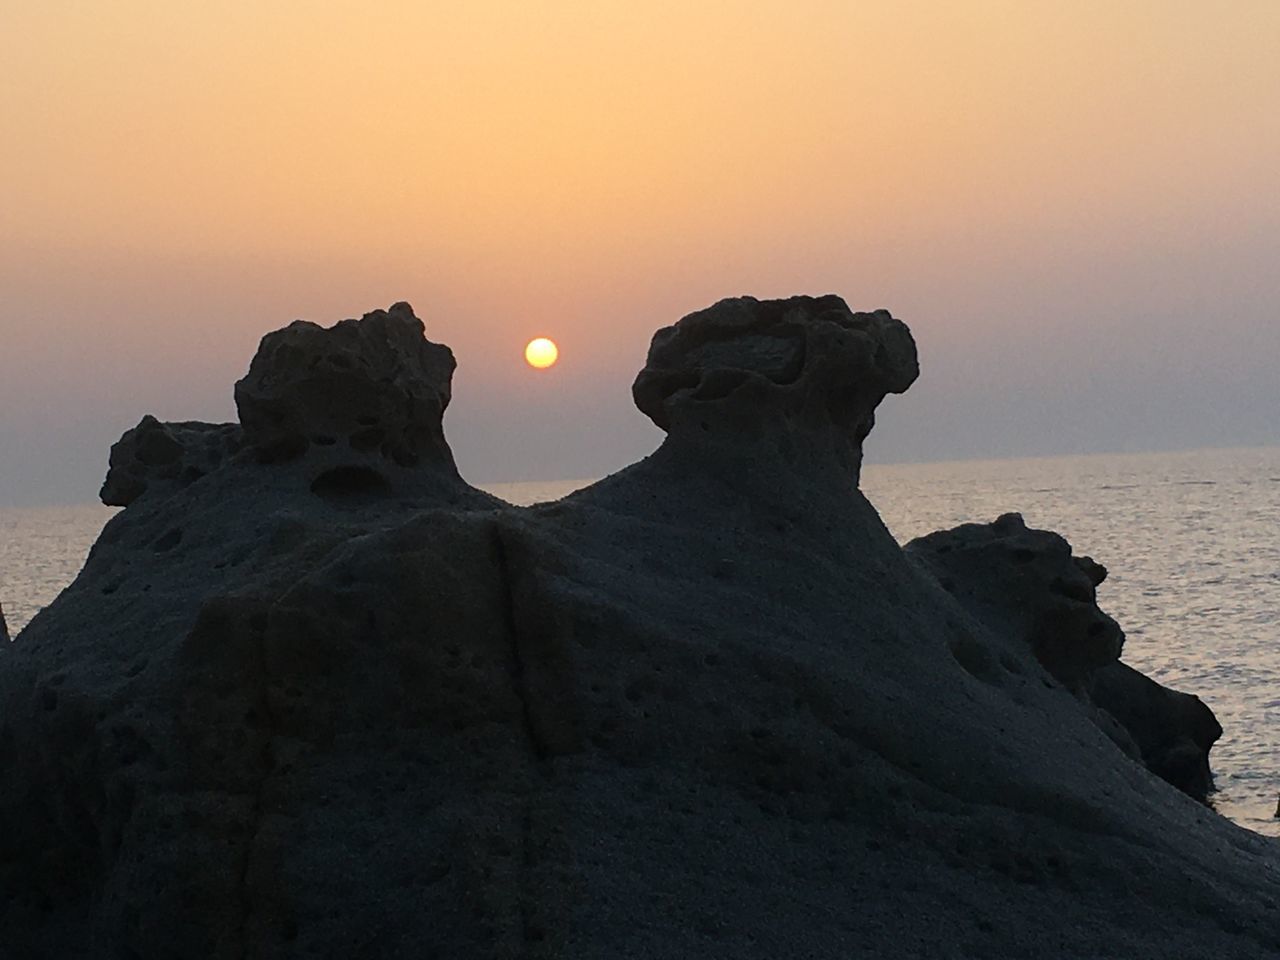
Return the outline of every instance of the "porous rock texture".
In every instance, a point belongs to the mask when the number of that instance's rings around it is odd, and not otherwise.
[[[210,424],[199,422],[162,423],[153,416],[146,414],[137,426],[129,430],[111,447],[108,472],[100,493],[101,502],[109,506],[127,506],[149,491],[156,497],[162,497],[197,480],[220,466],[235,453],[242,441],[242,432],[238,424]]]
[[[856,485],[861,463],[862,443],[874,425],[874,410],[888,393],[903,393],[919,374],[915,345],[907,327],[884,310],[853,313],[839,297],[833,295],[761,301],[749,297],[726,299],[655,333],[646,364],[633,385],[634,402],[690,457],[712,446],[723,456],[729,447],[750,455],[759,444],[799,459],[801,469],[839,471]]]
[[[1256,957],[1279,950],[1277,849],[1176,792],[1118,751],[1022,642],[997,638],[898,548],[854,483],[869,414],[851,414],[849,395],[883,389],[878,350],[908,351],[907,329],[885,315],[861,341],[870,356],[844,355],[849,381],[823,373],[833,359],[807,347],[787,376],[809,394],[779,389],[772,357],[715,332],[736,371],[738,386],[668,403],[671,433],[654,455],[564,500],[520,510],[464,493],[407,503],[384,489],[336,502],[294,482],[292,461],[224,466],[149,507],[142,497],[111,522],[77,582],[30,625],[0,659],[0,818],[22,828],[0,832],[0,936],[22,957],[525,957]],[[811,348],[839,300],[731,301],[681,322],[692,328],[730,314],[789,317]],[[185,535],[158,554],[155,545],[179,521]]]
[[[390,463],[406,469],[425,463],[455,471],[452,455],[443,435],[442,417],[450,399],[455,360],[449,347],[425,340],[424,326],[406,302],[327,329],[301,319],[265,337],[245,377],[235,385],[235,398],[246,441],[261,462],[290,460],[309,452],[314,456],[334,448],[337,459],[349,460],[353,453],[365,455],[377,470]]]
[[[1025,643],[1055,678],[1076,693],[1084,704],[1098,708],[1093,718],[1126,752],[1142,761],[1153,773],[1197,799],[1205,800],[1213,785],[1208,753],[1223,731],[1209,707],[1197,697],[1166,688],[1119,661],[1125,637],[1118,624],[1099,608],[1096,589],[1107,577],[1107,569],[1087,556],[1074,556],[1071,545],[1057,533],[1029,528],[1020,514],[1007,513],[989,524],[972,523],[927,535],[905,544],[905,553],[925,567],[968,612],[1006,642]]]

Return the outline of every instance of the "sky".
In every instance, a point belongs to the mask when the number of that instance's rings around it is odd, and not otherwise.
[[[819,2],[368,2],[0,0],[0,507],[93,500],[113,441],[148,412],[164,420],[234,420],[232,390],[263,334],[299,317],[327,324],[405,299],[460,362],[444,427],[464,476],[475,483],[603,476],[649,453],[662,436],[631,403],[630,386],[654,330],[726,296],[840,293],[854,309],[888,308],[914,330],[923,376],[907,395],[887,399],[866,449],[871,463],[1280,443],[1280,3],[1237,2]],[[524,343],[541,334],[560,344],[560,363],[540,373],[523,364]]]

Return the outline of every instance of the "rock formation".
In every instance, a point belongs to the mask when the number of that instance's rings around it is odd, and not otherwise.
[[[1104,712],[1095,718],[1121,748],[1144,763],[1153,773],[1199,800],[1205,800],[1213,785],[1208,752],[1223,732],[1211,710],[1197,697],[1168,689],[1118,661],[1125,637],[1118,624],[1098,607],[1096,589],[1107,577],[1107,569],[1087,556],[1075,557],[1068,542],[1058,534],[1028,528],[1020,514],[1006,514],[990,524],[973,523],[926,535],[907,544],[904,552],[923,565],[958,602],[996,635],[1026,644],[1054,677]]]
[[[670,432],[653,456],[559,502],[516,510],[465,486],[443,447],[424,362],[403,395],[417,397],[407,421],[394,420],[377,346],[367,345],[376,383],[343,382],[361,406],[310,413],[311,346],[253,363],[241,413],[246,443],[218,468],[184,486],[138,497],[106,528],[79,578],[0,657],[0,910],[5,947],[22,957],[991,957],[1255,957],[1279,950],[1277,850],[1148,775],[1112,745],[1021,637],[1004,637],[969,613],[895,543],[855,485],[861,449],[879,399],[914,378],[915,348],[905,327],[885,314],[851,314],[836,297],[725,301],[658,334],[635,390],[639,404]],[[352,441],[361,427],[385,428],[377,444]],[[331,470],[356,470],[340,482],[315,484]],[[417,343],[405,337],[393,352],[414,357]]]
[[[450,399],[455,360],[448,347],[425,340],[424,326],[407,303],[397,303],[386,311],[377,311],[326,329],[301,320],[265,337],[247,375],[235,385],[235,399],[246,442],[261,462],[288,461],[310,452],[324,455],[336,448],[336,459],[345,462],[353,456],[370,464],[371,471],[387,470],[389,464],[408,469],[424,463],[456,472],[442,429],[442,417]]]
[[[1224,731],[1211,709],[1197,696],[1166,688],[1120,661],[1101,667],[1090,679],[1087,692],[1090,700],[1118,722],[1133,739],[1143,763],[1156,775],[1196,799],[1206,800],[1214,783],[1209,760],[1210,751]]]
[[[163,497],[199,479],[228,460],[242,443],[242,432],[237,424],[210,424],[198,422],[162,423],[149,414],[111,447],[108,472],[100,493],[101,502],[109,506],[127,506],[149,491],[153,497]]]
[[[823,460],[834,458],[856,485],[861,462],[861,444],[874,426],[874,410],[888,393],[903,393],[919,375],[915,344],[906,326],[885,311],[854,314],[838,296],[761,301],[749,297],[724,300],[654,334],[647,362],[632,387],[636,405],[676,442],[695,449],[728,444],[749,452],[757,442],[791,449],[791,453]]]
[[[5,619],[2,605],[0,605],[0,643],[4,642],[8,642],[10,638],[7,624]]]
[[[1107,570],[1088,557],[1074,557],[1067,541],[1056,533],[1029,529],[1018,513],[1002,515],[992,524],[971,523],[918,538],[904,546],[907,553],[925,566],[962,605],[999,635],[1020,638],[1031,647],[1039,661],[1060,681],[1076,690],[1098,668],[1118,659],[1125,636],[1114,620],[1098,608],[1095,589],[1105,578]]]

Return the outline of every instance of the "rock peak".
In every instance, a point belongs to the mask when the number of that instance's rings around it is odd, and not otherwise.
[[[326,328],[301,320],[264,337],[245,377],[235,385],[235,398],[246,443],[264,463],[295,459],[315,448],[342,446],[372,459],[382,459],[406,468],[425,462],[454,464],[442,430],[441,419],[451,397],[451,378],[457,364],[449,347],[426,340],[424,326],[409,304],[400,301],[387,310],[377,310]]]
[[[234,386],[240,424],[164,423],[149,415],[112,446],[109,471],[100,495],[107,505],[127,506],[145,494],[152,503],[226,465],[297,464],[295,472],[312,492],[325,497],[465,489],[443,434],[442,417],[450,399],[455,360],[449,347],[426,340],[424,325],[408,302],[398,302],[385,310],[376,310],[327,328],[301,319],[263,337],[246,375]]]
[[[770,433],[821,434],[818,442],[838,449],[856,477],[861,461],[861,445],[876,421],[876,407],[888,393],[904,393],[920,373],[911,331],[886,310],[854,313],[839,296],[789,297],[784,300],[757,300],[753,297],[730,297],[655,332],[647,361],[631,390],[638,408],[670,435],[691,437],[730,430],[752,443]]]
[[[838,295],[761,300],[750,297],[725,299],[654,333],[646,364],[632,387],[637,407],[671,436],[734,431],[746,440],[780,429],[822,435],[819,442],[844,447],[855,476],[861,459],[861,444],[874,425],[874,410],[887,393],[903,393],[919,375],[916,347],[908,327],[885,310],[854,313]]]

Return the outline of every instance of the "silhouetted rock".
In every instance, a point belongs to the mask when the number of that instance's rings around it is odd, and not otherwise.
[[[1031,646],[1040,662],[1059,680],[1104,712],[1094,720],[1125,750],[1166,781],[1202,802],[1213,787],[1208,753],[1223,731],[1210,709],[1197,698],[1161,686],[1118,660],[1125,637],[1116,622],[1098,607],[1095,590],[1108,576],[1105,567],[1088,557],[1074,557],[1069,543],[1058,534],[1028,528],[1019,514],[1006,514],[991,524],[968,524],[913,540],[904,547],[907,554],[922,564],[972,615],[995,632]]]
[[[350,441],[338,411],[313,418],[281,399],[281,419],[307,428],[263,429],[229,463],[162,499],[142,496],[109,523],[78,579],[0,657],[0,943],[17,957],[729,958],[1006,956],[1255,957],[1280,949],[1272,908],[1280,892],[1275,845],[1236,828],[1141,771],[1113,748],[1063,686],[1050,681],[1027,642],[980,624],[899,548],[855,485],[860,443],[884,390],[909,384],[915,353],[906,329],[882,314],[862,330],[826,300],[740,303],[746,314],[788,319],[717,327],[717,338],[651,365],[637,396],[657,403],[670,434],[654,455],[559,502],[517,510],[467,487],[419,444],[420,464],[404,466],[379,445],[352,462],[326,459]],[[317,473],[347,464],[378,472],[395,492],[337,497],[312,490]],[[805,346],[792,385],[770,359],[760,336]],[[678,384],[679,355],[708,390]],[[347,395],[382,397],[383,386],[350,383]],[[306,382],[291,368],[269,382]]]
[[[765,439],[770,444],[801,447],[791,453],[806,461],[814,455],[846,461],[856,483],[862,443],[874,425],[874,410],[888,393],[903,393],[919,375],[915,345],[907,327],[884,310],[854,314],[838,296],[761,301],[748,297],[723,300],[654,333],[646,364],[632,387],[636,405],[668,434],[698,445],[726,440],[754,445]]]
[[[426,461],[453,470],[453,457],[443,437],[442,416],[449,402],[455,361],[448,347],[425,340],[424,326],[407,303],[397,303],[386,311],[373,311],[359,320],[345,320],[329,329],[301,320],[264,337],[247,375],[235,385],[235,398],[246,441],[264,462],[291,460],[310,451],[339,447],[343,456],[362,455],[370,463],[414,467]]]
[[[1116,662],[1097,670],[1087,682],[1090,699],[1118,721],[1131,736],[1140,750],[1142,760],[1151,771],[1189,795],[1203,801],[1214,788],[1208,753],[1224,732],[1211,709],[1196,696],[1166,688],[1124,663]]]
[[[905,545],[906,553],[924,565],[961,604],[995,631],[1027,641],[1042,664],[1063,683],[1076,690],[1094,670],[1118,659],[1125,637],[1117,623],[1097,606],[1096,588],[1106,577],[1106,569],[1088,557],[1073,557],[1070,544],[1056,533],[1028,528],[1020,514],[1009,513],[990,524],[971,523],[920,537]]]
[[[101,502],[109,506],[127,506],[144,494],[164,496],[198,479],[221,466],[235,453],[241,442],[241,430],[236,424],[210,424],[197,422],[163,423],[148,414],[111,447],[108,473],[100,493]]]
[[[0,642],[7,642],[10,638],[8,629],[3,610],[2,604],[0,604]]]

